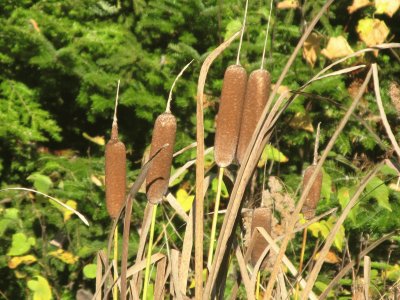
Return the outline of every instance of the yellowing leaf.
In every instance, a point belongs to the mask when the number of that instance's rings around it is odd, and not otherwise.
[[[93,184],[94,184],[99,187],[101,187],[103,185],[101,180],[99,178],[92,174],[90,177],[91,180]]]
[[[341,260],[334,252],[330,251],[329,251],[326,256],[324,260],[326,262],[332,264],[336,264],[341,262]],[[314,260],[317,260],[320,254],[319,252],[315,255]]]
[[[311,33],[304,43],[303,48],[303,57],[313,68],[317,59],[317,56],[320,51],[320,41],[321,37],[317,34],[315,33]]]
[[[10,269],[14,269],[16,268],[21,264],[31,264],[37,261],[37,259],[35,256],[31,255],[27,255],[23,256],[18,256],[14,257],[8,262],[8,266]]]
[[[365,18],[365,19],[360,20],[357,26],[357,31],[361,40],[368,46],[372,46],[383,43],[388,35],[389,34],[389,30],[384,21],[376,19]]]
[[[321,51],[322,54],[328,58],[332,60],[333,59],[344,57],[350,54],[354,53],[354,52],[348,43],[346,39],[342,36],[337,36],[339,37],[331,37],[328,42],[327,47]]]
[[[294,9],[299,7],[299,1],[295,0],[285,0],[277,3],[277,9]]]
[[[83,135],[83,137],[92,142],[97,144],[101,146],[104,146],[105,144],[105,140],[103,136],[97,136],[93,137],[89,136],[85,131],[82,135]]]
[[[70,210],[68,210],[64,208],[61,209],[65,212],[63,212],[64,220],[65,221],[69,220],[74,213]],[[65,204],[76,210],[77,209],[77,205],[76,201],[72,200],[67,200],[67,202]]]
[[[45,278],[41,276],[36,276],[37,280],[29,280],[27,284],[29,289],[33,291],[33,300],[48,300],[52,299],[51,287],[50,286],[46,278]]]
[[[351,14],[357,10],[361,8],[373,4],[368,0],[353,0],[353,4],[352,5],[347,7],[349,13]]]
[[[313,133],[314,131],[313,124],[312,126],[311,119],[308,114],[300,112],[297,112],[293,118],[291,120],[289,124],[289,126],[295,129],[302,129],[309,132]]]
[[[400,0],[375,0],[375,5],[376,9],[375,13],[380,14],[386,14],[390,17],[392,17],[400,7]]]
[[[277,149],[272,146],[273,145],[267,144],[264,149],[260,159],[258,163],[258,167],[263,167],[265,164],[267,160],[272,160],[274,161],[283,163],[288,161],[289,159],[281,152]]]
[[[50,255],[62,261],[67,264],[74,264],[78,261],[79,257],[75,256],[70,252],[66,251],[62,249],[59,249],[55,251],[49,252],[49,256]]]
[[[187,192],[183,189],[180,189],[177,191],[176,198],[178,202],[187,213],[190,209],[191,209],[194,198],[194,196],[189,196]]]

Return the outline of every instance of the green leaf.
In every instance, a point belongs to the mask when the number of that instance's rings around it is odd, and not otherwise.
[[[12,236],[12,243],[11,247],[8,252],[7,255],[12,256],[16,256],[21,255],[27,253],[30,249],[32,245],[35,245],[35,239],[32,237],[28,238],[24,233],[17,233]]]
[[[223,180],[222,179],[221,188],[221,195],[223,198],[227,198],[229,197],[229,193]],[[215,193],[217,193],[218,183],[218,179],[216,176],[212,181],[212,191]]]
[[[272,146],[273,145],[267,144],[269,145],[266,145],[262,153],[260,160],[258,164],[258,167],[263,167],[265,164],[267,160],[272,160],[274,161],[283,163],[288,161],[288,158],[282,153],[277,149]]]
[[[377,177],[373,177],[369,182],[366,187],[367,197],[367,199],[373,198],[377,200],[379,206],[386,209],[390,211],[392,211],[391,204],[390,206],[389,199],[389,190],[388,188],[382,180]]]
[[[236,19],[229,22],[226,27],[226,31],[224,37],[225,40],[229,39],[231,36],[241,29],[242,25],[241,21],[238,19]]]
[[[323,178],[321,192],[322,197],[328,200],[330,199],[331,192],[332,188],[332,180],[329,174],[323,169],[322,170],[323,174]]]
[[[87,264],[83,269],[83,273],[85,277],[91,279],[96,278],[97,269],[97,265],[95,264]]]
[[[48,300],[52,299],[51,287],[50,286],[46,278],[45,278],[41,276],[36,276],[37,280],[29,280],[27,284],[28,284],[28,288],[33,291],[33,300]]]
[[[12,220],[17,220],[19,217],[19,210],[15,208],[9,208],[5,210],[4,218]]]
[[[33,182],[33,184],[36,190],[37,190],[40,192],[47,194],[50,188],[53,184],[50,178],[50,177],[47,176],[39,173],[32,173],[27,179]]]

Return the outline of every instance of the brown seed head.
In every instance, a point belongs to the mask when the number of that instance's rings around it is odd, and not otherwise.
[[[177,125],[176,122],[176,118],[171,113],[165,112],[158,116],[155,122],[150,152],[150,158],[161,148],[167,144],[169,145],[162,149],[154,159],[146,177],[146,192],[149,202],[155,204],[161,202],[168,188],[173,155],[173,150],[175,142],[176,130]]]
[[[125,146],[122,142],[118,140],[118,129],[116,124],[113,124],[112,129],[111,138],[106,145],[105,154],[105,177],[106,199],[106,204],[108,212],[111,218],[116,218],[125,201],[126,183],[126,151]]]
[[[302,208],[302,212],[306,220],[313,218],[315,215],[315,211],[319,202],[321,194],[323,175],[321,169],[318,173],[316,178],[312,185]],[[308,183],[317,165],[312,165],[307,167],[304,174],[303,181],[303,191]]]
[[[261,227],[265,229],[270,235],[271,233],[272,214],[270,208],[263,207],[259,207],[254,210],[253,215],[251,229],[252,237],[254,233],[255,243],[251,255],[251,261],[253,265],[255,265],[265,249],[268,245],[267,241],[264,238],[257,230],[256,232],[256,227]]]
[[[271,80],[269,72],[265,70],[261,69],[254,71],[250,74],[247,84],[241,119],[240,132],[238,146],[236,156],[240,165],[244,158],[245,152],[255,130],[260,117],[269,97],[271,85]]]
[[[225,72],[224,78],[216,126],[214,151],[215,161],[219,167],[226,167],[231,164],[235,156],[238,140],[240,128],[240,122],[242,109],[246,88],[247,78],[247,74],[244,68],[239,65],[230,65]]]

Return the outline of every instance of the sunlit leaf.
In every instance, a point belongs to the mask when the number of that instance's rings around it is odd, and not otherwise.
[[[75,264],[78,260],[80,258],[74,255],[70,252],[66,251],[62,249],[57,249],[59,250],[53,251],[48,253],[49,255],[54,257],[62,261],[67,264]]]
[[[191,196],[182,188],[178,190],[176,194],[176,198],[178,202],[187,213],[190,209],[191,209],[194,198],[194,196]]]
[[[264,149],[262,153],[261,157],[258,163],[258,167],[263,167],[265,164],[267,160],[272,160],[274,161],[283,163],[288,161],[289,159],[282,153],[277,149],[272,146],[273,145],[267,144]]]
[[[28,284],[28,288],[32,291],[33,291],[33,300],[48,300],[52,299],[52,295],[51,288],[46,278],[45,278],[41,276],[34,277],[38,280],[29,280],[27,284]]]
[[[373,4],[368,0],[353,0],[353,1],[352,5],[347,7],[349,13],[351,14],[355,12],[357,10],[364,7]]]
[[[64,221],[65,221],[69,220],[74,213],[70,210],[64,209],[66,208],[61,208],[63,211],[63,215]],[[67,200],[65,204],[69,206],[74,209],[77,209],[77,202],[73,200]]]
[[[332,264],[336,264],[341,262],[341,260],[334,252],[330,251],[329,251],[326,256],[324,260],[324,262]],[[320,253],[319,252],[315,255],[314,260],[317,260],[319,257]]]
[[[92,137],[85,132],[82,135],[83,137],[92,142],[101,146],[104,146],[105,144],[105,140],[103,136],[96,136]]]
[[[277,3],[277,9],[294,9],[299,7],[300,5],[298,0],[284,0]]]
[[[96,278],[97,269],[97,265],[95,264],[87,264],[83,269],[83,273],[85,277],[91,279]]]
[[[385,22],[378,19],[365,18],[365,19],[360,19],[356,28],[358,33],[361,40],[368,46],[372,46],[383,43],[386,39],[389,33],[389,29],[386,25]]]
[[[234,34],[240,30],[242,26],[242,24],[241,20],[237,19],[231,21],[227,24],[225,33],[224,38],[226,40],[233,36],[233,34]]]
[[[18,256],[27,253],[30,249],[32,245],[35,245],[36,240],[32,237],[28,237],[23,233],[20,232],[18,233],[13,234],[12,239],[12,244],[10,248],[7,253],[7,255],[12,256]]]
[[[304,43],[303,48],[303,57],[307,62],[309,64],[313,67],[314,67],[316,61],[319,53],[320,51],[320,44],[321,36],[313,32],[309,36]]]
[[[228,198],[229,197],[229,193],[223,180],[222,179],[221,188],[221,197],[226,198]],[[212,190],[215,194],[217,192],[218,184],[218,178],[214,178],[212,181]]]
[[[348,43],[346,39],[342,36],[337,36],[339,37],[331,37],[328,42],[327,47],[321,51],[322,54],[328,58],[332,60],[333,59],[344,57],[350,54],[354,53],[354,52]]]
[[[323,174],[323,178],[321,190],[321,196],[329,201],[331,193],[332,189],[332,180],[329,174],[323,169],[322,170]]]
[[[10,261],[8,262],[8,266],[10,269],[14,269],[18,267],[21,264],[31,264],[37,261],[37,259],[35,256],[31,255],[26,255],[24,256],[18,256],[12,257]]]
[[[400,7],[400,0],[375,0],[375,5],[376,9],[375,13],[378,14],[386,14],[390,17],[392,17]]]
[[[52,186],[53,185],[52,181],[49,176],[44,175],[39,173],[32,173],[27,179],[30,181],[32,181],[35,188],[37,190],[43,193],[47,194],[49,190]]]
[[[389,199],[389,190],[388,188],[382,180],[377,177],[373,177],[369,182],[366,187],[367,198],[373,198],[377,200],[378,205],[390,211],[392,211],[391,204],[390,206]]]

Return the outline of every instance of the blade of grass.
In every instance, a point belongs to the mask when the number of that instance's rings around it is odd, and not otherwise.
[[[179,268],[176,266],[179,266],[180,255],[179,251],[175,249],[171,249],[171,264],[176,267],[172,267],[172,280],[174,288],[175,294],[174,300],[175,299],[180,300],[184,300],[182,298],[182,294],[179,288]]]
[[[166,270],[167,262],[166,257],[162,258],[157,264],[157,269],[155,282],[154,289],[154,299],[156,300],[160,300],[164,299],[165,287],[164,283],[165,279]]]
[[[151,223],[150,230],[150,235],[148,245],[148,250],[146,262],[145,278],[143,292],[143,299],[147,299],[148,288],[149,282],[150,270],[151,260],[151,256],[153,245],[154,233],[155,227],[155,223],[157,211],[157,204],[155,204],[152,213]]]
[[[208,71],[213,61],[231,44],[233,40],[237,38],[241,31],[239,31],[226,41],[224,42],[209,54],[203,63],[200,71],[197,88],[196,125],[197,156],[196,161],[196,186],[195,209],[195,238],[195,264],[195,280],[196,284],[195,291],[195,296],[197,300],[201,299],[203,294],[203,281],[202,277],[203,263],[203,238],[204,232],[203,228],[204,220],[203,222],[204,212],[204,165],[204,118],[203,113],[204,89]]]
[[[244,285],[245,286],[247,299],[251,300],[255,300],[253,289],[251,285],[251,282],[246,268],[246,264],[244,260],[243,255],[241,251],[239,246],[237,246],[235,252],[235,253],[239,267],[239,268]]]
[[[101,258],[99,253],[97,253],[96,258],[96,262],[97,266],[96,267],[96,291],[98,290],[99,292],[96,298],[93,299],[95,300],[101,300],[101,290],[102,272],[103,268],[102,267],[102,263]]]

